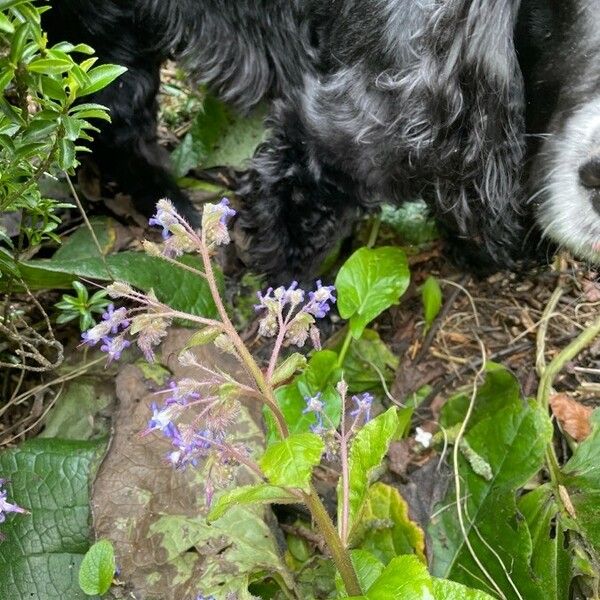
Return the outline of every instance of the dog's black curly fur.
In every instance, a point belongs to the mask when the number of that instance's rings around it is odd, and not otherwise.
[[[554,45],[544,37],[549,30],[562,41],[576,33],[561,29],[557,15],[568,3],[573,11],[590,0],[432,0],[136,0],[126,3],[115,0],[56,0],[44,20],[52,38],[86,42],[96,48],[102,61],[126,65],[129,71],[94,100],[111,108],[113,125],[104,128],[94,148],[99,165],[133,195],[142,211],[150,214],[158,197],[170,197],[184,211],[188,202],[170,176],[156,142],[156,102],[160,64],[169,56],[176,57],[192,76],[243,112],[265,98],[272,100],[268,140],[260,146],[237,191],[242,206],[236,225],[241,256],[251,266],[270,273],[294,273],[311,269],[361,212],[383,201],[424,198],[449,238],[463,241],[462,252],[483,251],[494,265],[510,265],[524,237],[526,192],[524,171],[537,146],[526,147],[526,117],[537,134],[544,131],[556,111],[549,98],[561,95],[561,80],[539,84],[544,47]]]

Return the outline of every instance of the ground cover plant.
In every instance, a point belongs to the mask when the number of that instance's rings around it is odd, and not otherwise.
[[[0,253],[2,395],[0,399],[0,599],[28,598],[267,599],[571,599],[600,598],[600,422],[596,408],[600,394],[600,285],[597,272],[563,255],[547,268],[518,277],[502,273],[477,281],[445,262],[434,229],[418,202],[368,218],[347,247],[335,249],[316,280],[273,287],[256,275],[225,277],[218,266],[230,240],[228,225],[235,212],[235,199],[226,192],[231,168],[241,168],[262,136],[261,114],[240,119],[203,91],[193,90],[170,64],[164,71],[162,114],[165,143],[174,149],[174,170],[202,210],[202,227],[195,231],[164,198],[149,223],[128,212],[126,199],[104,201],[102,212],[80,202],[81,195],[99,195],[86,177],[74,180],[74,169],[95,120],[110,118],[102,107],[85,103],[85,95],[119,76],[119,67],[93,65],[93,49],[64,43],[49,48],[39,24],[40,5],[12,0],[0,4],[0,81],[4,87],[0,125],[2,247]]]

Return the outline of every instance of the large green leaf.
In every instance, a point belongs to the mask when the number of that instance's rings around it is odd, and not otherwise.
[[[499,409],[506,396],[501,386],[497,391],[501,398],[494,398],[477,412],[478,422],[469,430],[466,439],[470,446],[491,468],[492,478],[485,478],[475,472],[464,457],[459,457],[459,473],[462,483],[460,500],[463,510],[465,531],[472,549],[508,599],[543,600],[547,597],[539,579],[531,566],[532,540],[527,524],[517,510],[516,499],[517,491],[538,472],[543,463],[545,449],[551,438],[552,428],[548,415],[535,402],[525,405],[519,400]],[[454,489],[442,503],[447,508],[433,519],[429,530],[433,544],[433,575],[449,578],[480,589],[488,582],[473,558],[458,523]]]
[[[47,600],[83,600],[87,596],[79,589],[78,578],[79,566],[90,544],[89,486],[104,447],[102,442],[63,441],[47,439],[27,441],[18,448],[5,451],[0,456],[0,474],[10,481],[9,489],[11,500],[30,511],[30,515],[19,515],[8,520],[1,529],[7,538],[0,544],[0,598],[8,600],[42,599]]]
[[[471,428],[484,419],[498,412],[504,408],[510,406],[517,408],[524,406],[524,402],[521,396],[519,382],[512,373],[500,365],[492,362],[486,364],[486,376],[485,381],[478,390],[476,402],[468,424]],[[462,422],[470,400],[470,394],[461,393],[454,396],[447,401],[442,410],[440,421],[440,425],[446,428],[450,428]]]
[[[493,600],[492,596],[478,590],[473,590],[454,582],[431,577],[423,563],[413,555],[394,558],[364,595],[369,600]]]
[[[359,522],[366,503],[370,479],[381,464],[388,450],[390,443],[398,433],[399,425],[398,408],[392,407],[369,422],[359,430],[352,443],[349,456],[349,506],[348,531],[351,540],[355,524]],[[343,487],[341,477],[337,486],[338,507],[338,523],[342,521],[343,501]]]
[[[414,553],[425,563],[425,536],[423,530],[409,518],[408,505],[400,494],[398,490],[381,482],[377,482],[369,488],[365,506],[360,521],[356,526],[355,545],[374,554],[383,564],[387,564],[396,556]]]
[[[270,445],[260,459],[259,464],[272,485],[285,487],[298,488],[308,492],[314,467],[319,464],[324,448],[324,441],[318,436],[311,433],[294,434],[283,440]]]
[[[21,277],[30,289],[69,289],[74,280],[81,278],[105,282],[117,280],[124,281],[146,292],[153,289],[159,299],[175,309],[203,316],[215,317],[217,312],[205,279],[183,269],[179,269],[159,258],[150,256],[143,252],[126,251],[110,254],[116,242],[117,232],[113,219],[93,219],[92,225],[104,256],[100,256],[87,228],[83,227],[74,232],[57,251],[52,259],[41,259],[22,262],[17,264]],[[195,256],[184,256],[179,261],[198,270],[203,270],[201,260]],[[218,283],[222,286],[222,275],[217,271]],[[0,260],[0,271],[4,270],[4,261]]]
[[[338,309],[342,318],[350,320],[350,327],[352,334],[356,339],[360,338],[365,327],[382,312],[397,302],[408,286],[410,277],[406,256],[399,247],[382,247],[374,249],[363,247],[356,251],[341,268],[337,276],[335,285],[338,293]]]
[[[548,600],[563,600],[569,598],[569,590],[572,577],[572,566],[564,528],[560,516],[559,504],[554,497],[551,486],[547,484],[537,488],[520,498],[518,506],[526,521],[532,538],[532,553],[531,562],[532,568]]]

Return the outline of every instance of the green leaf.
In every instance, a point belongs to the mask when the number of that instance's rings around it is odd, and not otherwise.
[[[309,432],[311,426],[317,422],[314,413],[303,412],[306,407],[305,396],[314,396],[320,392],[324,403],[324,422],[335,427],[339,425],[341,414],[341,398],[334,387],[341,378],[341,372],[337,367],[337,353],[327,350],[314,352],[303,373],[292,382],[276,389],[276,398],[287,423],[291,433]],[[272,417],[269,412],[265,411],[269,442],[279,438]]]
[[[192,336],[187,343],[183,349],[186,350],[191,348],[208,344],[212,342],[222,333],[222,329],[220,327],[212,326],[207,326],[196,332]]]
[[[350,329],[355,339],[360,338],[365,326],[385,310],[397,302],[408,286],[410,278],[407,260],[403,251],[396,247],[384,247],[373,249],[364,247],[356,251],[341,268],[337,276],[335,285],[338,294],[337,305],[342,318],[350,320]]]
[[[74,64],[72,60],[56,58],[39,58],[29,63],[27,67],[29,71],[46,74],[48,75],[59,74],[69,71]]]
[[[286,490],[280,487],[263,484],[258,484],[239,487],[226,491],[220,495],[214,504],[207,518],[211,521],[217,520],[228,510],[233,506],[238,506],[246,504],[277,504],[300,503],[299,498]]]
[[[90,69],[87,73],[90,83],[78,91],[78,97],[85,96],[96,92],[106,87],[121,75],[127,71],[127,68],[119,65],[105,64]]]
[[[575,510],[575,518],[571,518],[567,528],[578,530],[595,549],[600,548],[600,412],[597,408],[592,415],[592,434],[579,444],[572,457],[563,468],[563,477],[561,482],[568,490],[569,496]]]
[[[478,389],[476,402],[468,425],[470,429],[482,420],[498,412],[508,406],[519,408],[524,406],[524,402],[521,396],[519,383],[515,376],[504,367],[490,361],[486,366],[486,378],[484,384]],[[470,395],[462,393],[454,396],[447,401],[442,409],[440,424],[444,428],[449,429],[462,422],[470,400]]]
[[[528,493],[519,499],[518,506],[527,523],[532,539],[532,553],[531,562],[532,568],[549,600],[562,600],[568,598],[573,571],[564,528],[560,516],[559,505],[554,497],[550,485],[546,484]]]
[[[271,385],[275,386],[289,379],[298,371],[306,367],[307,361],[305,356],[299,353],[294,353],[286,358],[275,370],[271,379]]]
[[[405,202],[401,206],[383,205],[381,213],[382,219],[382,223],[392,228],[395,233],[399,238],[400,244],[415,245],[422,245],[435,240],[439,238],[439,232],[428,208],[424,201],[421,200],[412,202]]]
[[[17,504],[29,510],[31,514],[7,519],[1,529],[6,538],[0,545],[0,599],[37,598],[48,600],[83,600],[85,596],[78,586],[77,577],[79,566],[89,546],[90,528],[89,487],[105,445],[99,442],[68,441],[35,439],[0,454],[0,474],[9,481],[9,497]]]
[[[377,482],[369,488],[364,509],[361,514],[360,521],[356,524],[354,544],[368,551],[378,558],[384,564],[388,564],[395,556],[414,553],[425,563],[425,535],[421,528],[410,519],[408,505],[397,489],[381,482]]]
[[[426,568],[419,559],[412,555],[396,557],[391,561],[378,578],[368,590],[365,596],[370,600],[437,600],[433,593],[433,582]]]
[[[18,265],[20,275],[30,288],[35,290],[51,288],[70,288],[73,280],[81,278],[108,281],[120,280],[147,292],[153,289],[159,300],[178,310],[201,316],[216,317],[217,313],[207,282],[194,274],[177,268],[159,258],[149,256],[142,252],[127,251],[106,256],[105,260],[100,257],[87,228],[83,227],[76,231],[50,259],[26,261]],[[113,220],[99,219],[91,222],[104,254],[111,251],[116,241],[116,231]],[[200,258],[193,256],[183,256],[181,262],[202,271]],[[10,263],[4,264],[0,249],[0,271],[10,268]],[[223,285],[221,275],[217,272],[219,285]],[[106,270],[106,263],[111,271]]]
[[[452,581],[434,578],[432,578],[433,589],[435,600],[494,600],[496,598],[482,591],[466,587],[458,583]]]
[[[425,321],[428,329],[430,327],[438,314],[442,306],[442,292],[439,284],[436,278],[430,275],[426,280],[421,289]]]
[[[370,421],[358,431],[352,443],[349,456],[349,508],[348,531],[352,540],[355,523],[360,522],[367,498],[370,481],[376,470],[381,464],[388,450],[390,442],[398,435],[399,424],[397,408],[393,407]],[[342,521],[343,499],[342,482],[340,478],[337,489],[338,507],[338,523]]]
[[[88,595],[103,595],[109,590],[114,576],[116,567],[114,551],[112,544],[109,540],[100,540],[92,545],[84,557],[79,570],[79,584],[83,592]]]
[[[384,393],[384,384],[389,387],[393,381],[394,375],[399,363],[398,358],[392,353],[376,331],[369,329],[365,329],[361,337],[351,343],[343,364],[344,379],[348,385],[350,393],[356,394],[368,391],[375,393]],[[339,352],[342,342],[335,348]]]
[[[319,464],[324,448],[324,441],[318,436],[311,433],[300,433],[291,435],[287,438],[268,447],[259,462],[262,469],[271,484],[291,488],[298,488],[308,492],[314,466]]]
[[[385,565],[375,556],[366,550],[362,549],[357,549],[350,552],[350,557],[356,573],[361,589],[366,590],[370,588],[384,570]],[[338,592],[344,593],[343,580],[337,571],[335,581]]]
[[[498,409],[502,404],[501,399],[506,397],[501,386],[497,392],[501,398],[493,398],[484,406],[477,396],[476,406],[480,406],[475,425],[469,429],[466,439],[469,445],[491,468],[492,477],[488,480],[477,474],[463,456],[459,457],[459,474],[462,482],[461,496],[466,534],[472,549],[509,600],[518,599],[513,587],[519,590],[521,597],[530,600],[543,600],[547,597],[531,567],[532,539],[527,525],[517,510],[516,499],[518,491],[542,468],[546,446],[552,437],[552,425],[545,411],[534,402],[525,404],[520,400]],[[432,573],[437,576],[446,577],[476,588],[486,584],[487,580],[474,560],[457,521],[455,495],[453,489],[441,504],[448,508],[432,519],[429,531],[433,544],[433,556]]]
[[[433,578],[429,574],[424,564],[413,555],[396,557],[388,565],[378,578],[368,590],[365,596],[369,600],[493,600],[492,596],[478,590],[469,589],[455,582]]]

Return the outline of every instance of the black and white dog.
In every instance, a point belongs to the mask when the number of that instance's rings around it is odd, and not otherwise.
[[[52,40],[84,41],[95,47],[102,61],[127,65],[128,72],[94,99],[111,108],[113,125],[105,127],[93,146],[97,162],[133,196],[142,212],[151,213],[158,198],[169,197],[185,211],[189,205],[169,174],[156,140],[156,100],[161,62],[174,55],[192,76],[239,110],[247,111],[264,98],[272,100],[269,138],[258,150],[237,191],[241,209],[236,224],[238,248],[245,262],[259,270],[277,274],[310,270],[362,211],[382,201],[424,198],[449,238],[464,240],[465,250],[479,248],[497,265],[509,264],[521,251],[529,227],[528,214],[542,234],[589,260],[600,262],[600,0],[251,0],[55,0],[44,21]]]

